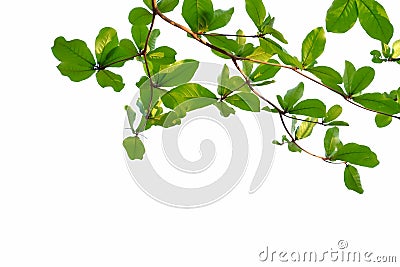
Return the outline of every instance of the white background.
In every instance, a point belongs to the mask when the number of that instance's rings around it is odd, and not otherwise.
[[[258,262],[258,253],[268,245],[274,250],[331,250],[340,239],[348,240],[351,250],[371,251],[381,255],[399,255],[398,205],[399,201],[398,149],[399,121],[382,131],[375,128],[372,114],[355,109],[322,88],[306,81],[306,96],[324,96],[328,103],[341,103],[346,110],[342,118],[350,122],[353,127],[340,131],[344,142],[354,141],[368,145],[378,154],[381,164],[375,169],[360,168],[365,194],[359,195],[346,189],[343,182],[343,167],[328,165],[302,154],[291,154],[284,148],[279,148],[272,169],[266,182],[256,194],[248,195],[248,189],[252,176],[246,176],[238,187],[220,202],[204,208],[191,210],[177,209],[162,205],[150,198],[135,185],[126,168],[122,145],[122,127],[125,117],[123,106],[128,103],[136,92],[134,84],[142,74],[140,66],[129,63],[123,71],[127,87],[120,94],[98,87],[94,78],[78,84],[60,75],[56,68],[57,62],[50,50],[55,38],[62,35],[68,40],[77,38],[85,40],[92,49],[100,27],[109,26],[118,29],[120,38],[129,38],[131,28],[126,16],[133,7],[141,5],[141,1],[70,0],[66,1],[6,1],[1,4],[1,23],[0,158],[0,267],[29,266],[259,266],[268,264]],[[302,40],[313,28],[324,25],[325,13],[332,1],[271,1],[265,1],[268,11],[276,18],[276,27],[283,32],[290,43],[286,50],[299,55]],[[380,47],[379,42],[369,39],[358,24],[346,35],[327,34],[328,41],[325,54],[318,60],[323,65],[328,65],[342,71],[345,59],[350,60],[358,67],[371,64],[369,52]],[[179,50],[178,59],[190,57],[205,61],[222,62],[209,51],[158,19],[157,27],[163,29],[159,44],[168,44]],[[369,91],[388,91],[398,88],[400,66],[396,64],[376,65],[377,77]],[[244,1],[235,1],[235,12],[231,26],[219,31],[232,34],[239,26],[250,34],[256,30],[244,12]],[[292,88],[303,79],[287,71],[282,71],[277,78],[280,82],[263,90],[274,93]],[[395,26],[400,27],[397,1],[381,0]],[[323,133],[321,129],[311,142],[303,144],[312,150],[321,153]],[[215,1],[215,8],[230,8],[233,1]],[[171,16],[179,19],[180,6]],[[284,133],[276,120],[277,135]],[[400,32],[396,31],[394,39],[400,39]]]

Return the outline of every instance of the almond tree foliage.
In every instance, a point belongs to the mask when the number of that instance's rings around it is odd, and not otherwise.
[[[234,116],[236,108],[252,112],[272,112],[278,117],[286,133],[281,140],[273,140],[274,145],[286,145],[291,152],[302,152],[328,163],[344,165],[344,181],[347,188],[361,194],[363,190],[359,173],[354,165],[372,168],[379,164],[376,154],[367,146],[354,143],[343,144],[339,137],[340,127],[349,126],[347,122],[338,120],[343,108],[338,104],[328,108],[321,99],[303,99],[304,86],[303,82],[274,99],[265,98],[257,89],[275,82],[273,78],[280,70],[285,69],[297,73],[301,79],[307,79],[328,90],[343,97],[344,102],[376,114],[375,122],[378,127],[386,127],[395,119],[400,119],[400,89],[389,92],[366,92],[374,78],[375,70],[369,66],[357,67],[351,62],[344,60],[343,71],[339,72],[331,67],[317,64],[317,59],[323,54],[326,42],[325,32],[344,33],[351,29],[358,20],[368,37],[381,42],[381,49],[370,52],[374,63],[396,62],[400,64],[400,39],[391,43],[394,29],[383,6],[374,0],[334,0],[326,14],[325,26],[312,29],[299,47],[300,53],[296,56],[285,50],[286,39],[282,33],[274,27],[275,18],[268,14],[262,0],[244,0],[248,16],[256,26],[248,36],[240,28],[236,33],[224,34],[216,32],[228,24],[234,12],[234,7],[224,10],[214,10],[212,0],[182,0],[182,16],[187,25],[181,25],[166,15],[178,6],[180,0],[143,0],[143,5],[132,9],[129,14],[132,38],[119,40],[116,29],[108,27],[101,29],[95,41],[95,48],[92,52],[85,42],[77,39],[69,41],[62,37],[56,38],[51,51],[60,62],[58,68],[61,73],[77,83],[95,75],[100,87],[111,87],[117,93],[124,88],[123,78],[110,69],[123,67],[126,62],[134,60],[143,66],[144,74],[136,84],[141,92],[137,104],[141,114],[136,114],[130,105],[125,107],[132,135],[122,142],[130,160],[143,159],[145,148],[140,138],[141,134],[154,126],[168,128],[179,124],[188,112],[212,105],[220,111],[222,117]],[[195,59],[176,60],[177,51],[168,46],[157,46],[156,41],[161,32],[154,27],[161,22],[170,24],[172,28],[182,32],[199,45],[207,46],[217,56],[231,64],[240,72],[242,76],[231,76],[226,64],[218,78],[219,83],[217,93],[191,81],[199,65]],[[314,127],[326,127],[326,133],[323,141],[324,155],[318,155],[309,151],[299,144],[302,140],[311,137]]]

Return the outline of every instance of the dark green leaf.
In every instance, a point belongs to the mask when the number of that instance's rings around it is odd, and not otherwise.
[[[318,119],[309,117],[305,120],[307,121],[303,121],[297,129],[295,134],[296,138],[296,140],[299,140],[304,139],[310,136],[311,135],[313,130],[316,125],[316,122],[318,122]]]
[[[335,127],[334,127],[327,130],[324,140],[324,144],[325,152],[326,157],[331,157],[336,151],[340,143],[339,134],[339,128]]]
[[[352,95],[356,94],[361,92],[369,86],[373,80],[375,76],[375,72],[373,68],[369,67],[362,67],[355,72],[352,78],[352,80],[349,94]]]
[[[112,28],[108,27],[101,29],[96,39],[95,44],[95,51],[98,64],[103,65],[104,62],[107,56],[110,52],[112,50],[118,46],[119,42],[116,30]]]
[[[145,152],[145,148],[142,142],[139,137],[128,137],[123,141],[123,145],[127,153],[129,158],[132,160],[134,160],[138,159],[142,160]]]
[[[350,125],[346,122],[342,121],[334,121],[327,124],[329,126],[348,126]]]
[[[243,110],[255,112],[259,112],[260,110],[260,101],[258,97],[252,93],[248,93],[242,92],[244,93],[239,93],[230,96],[225,99],[226,101],[227,102]]]
[[[222,36],[213,36],[207,35],[209,36],[206,36],[210,43],[220,48],[228,51],[229,52],[237,53],[239,47],[237,42],[234,40],[226,38],[228,37]]]
[[[383,6],[374,0],[356,0],[357,4],[359,20],[361,25],[368,35],[373,38],[379,40],[385,44],[389,43],[390,39],[392,38],[394,29],[391,23]]]
[[[199,62],[194,60],[183,60],[174,63],[166,68],[162,70],[153,76],[153,82],[160,87],[172,87],[180,85],[188,82],[191,80],[199,66]]]
[[[107,70],[101,70],[96,73],[96,75],[97,81],[100,86],[104,88],[107,87],[111,87],[113,88],[115,92],[119,92],[123,89],[125,85],[123,82],[122,76],[119,75]]]
[[[386,127],[390,125],[392,121],[392,117],[384,115],[378,114],[377,114],[375,118],[375,120],[377,127],[382,128]]]
[[[338,149],[337,153],[331,158],[334,160],[342,160],[342,161],[361,166],[368,167],[372,168],[378,166],[379,162],[375,153],[371,151],[369,147],[353,143],[349,143]]]
[[[294,88],[290,90],[288,90],[284,98],[285,108],[285,110],[288,110],[292,109],[295,104],[300,100],[303,95],[304,91],[304,84],[305,83],[301,82]]]
[[[364,94],[353,98],[354,101],[362,105],[367,108],[377,111],[389,114],[390,115],[400,113],[400,106],[397,102],[392,99],[389,98],[382,94],[378,93],[371,93],[367,94]]]
[[[324,119],[325,124],[326,123],[331,122],[338,118],[342,113],[342,107],[339,105],[334,105],[328,110],[326,115]]]
[[[282,96],[278,95],[276,96],[279,103],[281,107],[285,110],[287,109],[287,105],[283,99]]]
[[[176,54],[177,54],[175,50],[171,48],[166,46],[163,46],[151,51],[147,54],[147,56],[148,60],[152,62],[153,64],[166,65],[174,63],[176,61],[175,58]]]
[[[308,116],[316,118],[321,118],[325,117],[326,113],[326,108],[325,104],[321,101],[317,99],[309,99],[302,101],[295,106],[291,109],[288,110],[290,114],[303,115]]]
[[[260,29],[260,28],[263,23],[266,16],[266,10],[262,0],[245,0],[246,4],[246,10],[249,16],[252,20],[258,29]]]
[[[127,116],[130,127],[133,133],[135,132],[134,127],[134,123],[136,118],[136,114],[134,110],[128,105],[127,106],[126,104],[125,109],[127,112]]]
[[[128,17],[129,21],[132,25],[147,25],[151,23],[152,21],[152,14],[147,10],[143,8],[139,7],[138,7],[131,10]]]
[[[291,142],[288,143],[288,148],[290,152],[297,152],[301,153],[302,151],[295,143]]]
[[[263,64],[259,66],[258,66],[250,76],[249,75],[250,80],[254,82],[263,81],[273,78],[280,70],[280,67]],[[277,64],[279,63],[275,60],[269,60],[268,62],[275,64]]]
[[[234,14],[234,9],[233,7],[228,10],[223,10],[219,9],[214,12],[214,14],[213,18],[208,27],[208,31],[213,31],[217,29],[221,28],[227,25],[231,19],[233,12]]]
[[[322,27],[318,27],[310,32],[304,40],[303,42],[302,49],[302,66],[307,67],[313,64],[318,57],[322,54],[325,48],[326,40],[324,29]]]
[[[69,77],[73,81],[79,82],[88,78],[94,73],[95,60],[85,42],[80,40],[76,40],[66,41],[64,37],[58,37],[54,42],[54,46],[52,47],[52,51],[55,57],[61,62],[58,66],[59,71],[64,75]]]
[[[197,32],[202,32],[207,31],[208,27],[212,21],[214,16],[213,4],[212,4],[211,0],[184,0],[182,10],[182,15],[186,22],[188,24],[192,31]]]
[[[120,41],[119,46],[110,51],[103,63],[103,66],[116,67],[122,67],[126,61],[132,59],[133,57],[134,56],[138,54],[138,52],[132,41],[127,39],[124,39]]]
[[[252,54],[255,50],[254,44],[248,43],[244,45],[239,45],[239,47],[236,53],[237,56],[240,57],[246,57]]]
[[[173,11],[179,3],[179,0],[160,0],[162,1],[157,1],[158,3],[158,9],[163,13],[167,13]]]
[[[354,167],[350,165],[347,165],[344,172],[344,180],[345,184],[348,189],[356,192],[360,194],[363,194],[364,191],[361,184],[360,176],[357,169]]]
[[[327,12],[326,19],[326,28],[328,32],[342,33],[346,32],[353,27],[358,17],[358,13],[356,4],[356,0],[334,0],[331,6]]]
[[[143,50],[146,42],[147,36],[149,32],[149,31],[146,25],[134,25],[131,30],[132,36],[135,43],[139,50]]]
[[[317,77],[324,83],[325,81],[334,83],[335,84],[341,84],[343,81],[342,76],[335,70],[329,67],[325,66],[319,66],[317,67],[307,68],[307,72],[308,71]]]
[[[77,65],[71,63],[67,63],[61,62],[57,67],[62,75],[69,77],[72,81],[79,82],[84,80],[87,79],[92,76],[95,71],[94,69],[88,69],[88,67]]]
[[[223,102],[218,102],[214,104],[219,110],[221,115],[221,116],[225,117],[229,117],[232,113],[233,116],[235,113],[235,109],[234,109],[225,103]]]
[[[351,91],[352,80],[355,72],[356,72],[356,69],[352,63],[348,61],[345,61],[345,68],[343,77],[343,81],[346,92],[349,94]]]

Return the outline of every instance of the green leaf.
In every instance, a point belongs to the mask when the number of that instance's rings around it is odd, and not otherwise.
[[[351,89],[352,81],[354,74],[356,71],[356,69],[352,63],[348,61],[345,61],[345,68],[343,77],[343,81],[345,89],[348,95],[349,93],[350,95]]]
[[[341,84],[343,81],[341,74],[339,73],[335,70],[329,67],[325,66],[320,66],[316,67],[308,68],[306,70],[314,75],[318,78],[324,83],[325,82],[330,82],[336,84]]]
[[[391,49],[389,45],[385,43],[381,42],[382,51],[382,55],[383,53],[384,57],[388,58],[391,57]]]
[[[334,105],[328,110],[326,115],[323,121],[326,123],[332,122],[333,121],[339,117],[342,113],[342,107],[339,105]]]
[[[317,118],[321,118],[325,117],[326,113],[326,108],[325,104],[321,101],[317,99],[308,99],[303,101],[302,101],[295,106],[291,109],[288,110],[289,113],[299,115],[303,115],[312,117]]]
[[[263,64],[259,65],[249,77],[250,80],[254,82],[256,82],[268,80],[274,77],[279,72],[281,68],[280,67]],[[268,62],[275,64],[277,64],[279,63],[275,60],[269,60]]]
[[[147,115],[150,106],[150,111],[152,111],[159,104],[159,100],[166,92],[166,90],[161,89],[157,88],[153,88],[151,91],[150,85],[148,82],[143,84],[140,88],[140,102],[143,108],[143,112],[142,113],[143,115]]]
[[[243,70],[245,74],[245,75],[250,76],[250,75],[252,72],[254,66],[253,62],[247,61],[242,61],[243,69]]]
[[[213,104],[217,102],[217,97],[210,91],[206,88],[198,84],[190,83],[181,85],[171,90],[162,96],[161,99],[165,106],[171,109],[175,109],[180,116],[184,116],[187,112],[207,106]]]
[[[282,33],[270,26],[265,26],[262,32],[265,34],[269,34],[278,40],[283,43],[288,44],[288,42],[285,38]]]
[[[354,25],[358,17],[358,13],[356,4],[356,0],[334,0],[330,8],[328,9],[326,17],[326,28],[328,32],[340,33],[344,33],[351,29]]]
[[[373,0],[356,0],[357,4],[358,11],[360,23],[363,28],[369,36],[382,42],[388,44],[393,35],[394,30],[385,10],[377,1]]]
[[[278,101],[278,102],[283,109],[285,110],[287,109],[287,105],[283,99],[282,96],[278,95],[276,96]]]
[[[191,29],[192,31],[197,32],[203,32],[207,30],[213,19],[214,15],[213,5],[211,0],[184,0],[182,10],[182,15],[184,19]]]
[[[239,45],[238,49],[236,53],[237,56],[240,57],[246,57],[250,55],[255,51],[255,47],[254,46],[252,43],[248,43],[244,45]]]
[[[350,125],[346,122],[342,121],[334,121],[327,124],[329,126],[348,126]]]
[[[107,56],[110,52],[112,50],[118,46],[119,42],[116,30],[112,28],[108,27],[104,27],[106,28],[101,29],[96,39],[95,44],[95,50],[97,61],[98,64],[103,65],[104,61],[105,61]]]
[[[375,153],[371,151],[369,147],[353,143],[349,143],[338,149],[337,153],[331,158],[334,160],[342,160],[342,161],[361,166],[368,167],[372,168],[378,166],[379,162]]]
[[[149,31],[146,25],[133,25],[131,29],[132,36],[135,43],[139,50],[143,50],[146,42],[147,36],[149,32]]]
[[[291,142],[288,143],[288,148],[290,152],[297,152],[301,153],[302,151],[295,143]]]
[[[318,27],[310,32],[304,40],[303,42],[302,49],[302,66],[307,67],[313,64],[318,57],[321,56],[325,48],[326,40],[324,29],[322,27]]]
[[[353,98],[354,101],[358,103],[367,108],[377,111],[389,114],[390,115],[400,113],[400,107],[399,103],[398,103],[392,99],[389,98],[382,94],[378,93],[370,93],[368,94],[364,94]]]
[[[214,12],[214,14],[213,18],[210,23],[208,27],[208,31],[213,31],[217,29],[219,29],[227,25],[231,19],[232,16],[234,12],[234,8],[233,7],[228,10],[223,10],[219,9]]]
[[[219,110],[221,115],[221,116],[225,117],[229,117],[232,113],[233,116],[235,113],[235,109],[234,109],[225,103],[223,102],[218,102],[214,104]]]
[[[394,51],[392,56],[393,58],[397,58],[400,57],[400,40],[398,40],[394,42],[393,45],[393,51]]]
[[[153,126],[160,126],[164,128],[169,128],[181,124],[181,120],[178,116],[176,112],[172,111],[166,113],[158,115],[154,117],[150,117],[146,124],[145,130],[147,130]],[[144,121],[142,125],[146,122]]]
[[[116,67],[122,67],[126,61],[127,59],[131,60],[133,56],[137,55],[139,53],[138,52],[132,41],[128,39],[124,39],[120,41],[119,46],[110,51],[107,56],[103,63],[103,66]]]
[[[129,21],[132,25],[149,25],[152,21],[152,14],[147,10],[143,8],[139,7],[138,7],[131,10],[128,17]]]
[[[142,142],[139,137],[128,137],[123,141],[123,145],[128,155],[129,159],[134,160],[138,159],[142,160],[145,152],[145,148]]]
[[[260,30],[261,26],[263,23],[266,16],[266,10],[262,0],[246,0],[246,10],[249,16],[252,20],[258,29]]]
[[[357,169],[351,165],[347,165],[344,172],[344,180],[345,184],[348,189],[356,192],[360,194],[363,194],[364,191],[361,184],[360,176]]]
[[[231,91],[226,87],[228,86],[229,78],[229,74],[230,74],[228,66],[225,64],[220,75],[217,77],[218,85],[217,91],[220,96],[223,96],[229,93]]]
[[[290,90],[288,90],[284,98],[283,102],[285,103],[284,108],[285,110],[289,110],[292,109],[295,104],[300,100],[303,95],[304,91],[304,84],[305,83],[301,82],[294,88]]]
[[[340,145],[339,132],[339,128],[335,127],[334,127],[327,130],[325,135],[324,142],[325,153],[326,157],[330,157],[335,153],[338,148],[339,143]]]
[[[158,9],[163,13],[167,13],[173,11],[179,3],[179,0],[160,0],[162,1],[157,1],[158,5]]]
[[[88,69],[88,67],[80,66],[81,65],[76,65],[72,63],[62,62],[57,67],[61,74],[68,77],[73,81],[78,82],[85,80],[92,76],[95,71],[94,69]]]
[[[352,78],[352,80],[349,94],[352,95],[357,94],[361,92],[369,86],[372,82],[375,76],[375,71],[373,68],[369,67],[362,67],[355,72]]]
[[[152,62],[154,65],[154,63],[160,65],[166,65],[174,63],[176,61],[175,58],[176,54],[177,54],[175,50],[167,46],[163,46],[151,51],[147,54],[147,56],[148,60]]]
[[[238,43],[234,40],[228,38],[224,36],[214,36],[208,35],[206,37],[210,43],[220,48],[228,51],[229,52],[237,53],[239,47]]]
[[[54,42],[54,46],[51,48],[54,55],[61,63],[57,66],[62,75],[69,77],[73,81],[79,82],[88,78],[95,72],[94,67],[96,63],[94,58],[89,49],[84,41],[80,40],[76,40],[66,41],[64,37],[57,37]]]
[[[389,126],[391,123],[393,118],[392,117],[380,114],[377,114],[375,118],[375,120],[377,127],[382,128]]]
[[[115,92],[119,92],[123,89],[125,85],[123,82],[122,76],[119,75],[107,70],[101,70],[96,73],[96,75],[97,81],[100,86],[104,88],[107,87],[111,87],[113,88]]]
[[[159,87],[172,87],[180,85],[188,82],[191,80],[199,66],[199,62],[194,60],[183,60],[174,63],[166,68],[162,70],[153,76],[153,82]]]
[[[316,122],[318,122],[318,119],[309,117],[306,120],[308,121],[303,121],[297,129],[295,134],[296,138],[296,140],[299,140],[304,139],[310,136],[311,135],[313,130],[316,125]]]
[[[260,46],[256,48],[255,49],[252,54],[251,54],[248,56],[246,58],[258,60],[267,62],[274,54],[269,51],[267,51],[262,47]]]
[[[127,114],[128,122],[133,133],[135,133],[134,127],[134,123],[136,118],[136,114],[134,110],[128,105],[127,106],[126,104],[125,109],[127,112]]]
[[[157,39],[160,35],[160,31],[159,29],[156,29],[152,30],[152,31],[150,35],[149,42],[148,44],[150,48],[150,50],[154,50],[156,46],[156,43]]]
[[[230,96],[225,99],[226,101],[227,102],[243,110],[255,112],[259,112],[260,110],[260,101],[258,97],[252,93],[248,93],[242,92],[243,93],[238,93]]]

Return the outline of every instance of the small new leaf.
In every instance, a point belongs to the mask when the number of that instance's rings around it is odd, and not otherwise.
[[[337,119],[342,113],[342,107],[339,105],[334,105],[328,110],[326,115],[323,121],[326,123],[332,122],[333,121]]]
[[[324,144],[325,152],[326,157],[330,157],[335,153],[338,148],[339,143],[340,145],[339,132],[339,128],[335,127],[334,127],[327,130],[324,140]]]
[[[136,118],[136,114],[134,110],[128,105],[127,106],[126,104],[125,109],[127,113],[128,122],[130,127],[132,131],[132,133],[135,133],[134,127],[134,123]]]

